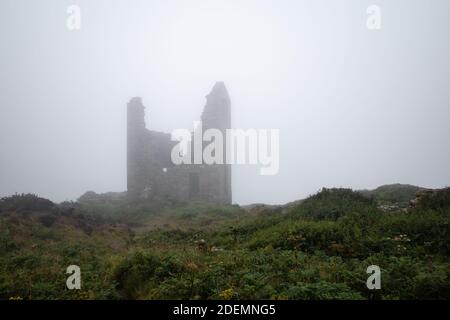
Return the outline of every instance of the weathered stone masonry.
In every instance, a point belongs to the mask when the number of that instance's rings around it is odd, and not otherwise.
[[[231,166],[227,164],[191,164],[174,165],[171,160],[171,151],[176,142],[171,140],[171,134],[147,130],[144,118],[145,110],[140,97],[134,97],[128,104],[127,125],[127,185],[128,195],[133,198],[154,198],[171,199],[184,201],[199,200],[222,204],[231,204],[232,200],[231,183]],[[207,102],[202,114],[201,119],[204,131],[211,128],[221,130],[226,140],[226,129],[231,128],[231,110],[230,99],[224,83],[218,81],[214,86],[210,94],[206,96]]]

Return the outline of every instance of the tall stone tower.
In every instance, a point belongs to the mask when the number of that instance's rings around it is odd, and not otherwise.
[[[231,129],[231,106],[229,94],[223,82],[217,82],[210,93],[206,96],[207,102],[201,117],[204,131],[211,128],[220,130],[224,138],[223,143],[223,147],[224,163],[226,160],[226,129]],[[220,199],[219,201],[225,203],[232,203],[231,182],[231,165],[223,163],[211,165],[211,169],[217,177],[218,182],[210,186],[212,192],[217,195]]]
[[[143,105],[140,97],[133,97],[127,105],[127,186],[128,194],[136,197],[139,196],[145,187],[145,176],[141,173],[146,169],[143,168],[145,161],[145,145],[146,127],[144,118],[145,114],[145,108]]]

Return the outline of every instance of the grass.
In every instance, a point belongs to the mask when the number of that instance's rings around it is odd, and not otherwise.
[[[68,203],[36,209],[30,196],[23,197],[28,209],[24,212],[20,197],[0,201],[0,298],[20,297],[26,299],[369,299],[450,299],[450,227],[449,188],[428,194],[412,209],[384,212],[379,209],[377,200],[348,189],[324,189],[318,193],[283,210],[276,209],[271,213],[265,211],[261,213],[248,212],[236,206],[217,206],[201,202],[183,203],[137,203],[96,204]],[[70,291],[65,288],[65,268],[72,264],[80,265],[82,272],[82,290]],[[374,294],[366,288],[367,267],[374,264],[380,266],[382,273],[382,289]]]

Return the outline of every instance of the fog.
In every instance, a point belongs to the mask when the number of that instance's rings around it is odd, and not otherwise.
[[[224,81],[230,94],[233,128],[280,129],[280,169],[277,175],[261,176],[256,165],[233,165],[233,202],[243,204],[258,202],[283,203],[302,198],[324,187],[372,188],[387,183],[406,183],[429,187],[442,187],[450,185],[450,89],[450,1],[371,1],[203,0],[95,0],[44,0],[38,1],[2,0],[0,8],[0,196],[29,191],[55,201],[74,200],[88,190],[102,192],[126,190],[126,104],[133,96],[140,96],[146,108],[147,127],[166,132],[179,128],[192,128],[193,121],[199,119],[207,95],[216,81]],[[377,4],[381,10],[381,30],[369,30],[366,25],[368,5]],[[71,30],[66,27],[68,5],[78,5],[81,9],[81,30]]]

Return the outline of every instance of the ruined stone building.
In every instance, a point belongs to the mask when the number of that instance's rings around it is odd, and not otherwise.
[[[128,103],[127,118],[127,184],[128,196],[135,198],[150,198],[171,199],[184,201],[193,200],[201,200],[221,204],[231,204],[232,199],[231,186],[231,166],[227,164],[185,164],[175,165],[171,159],[172,148],[179,142],[171,140],[171,134],[149,130],[146,127],[144,117],[145,113],[141,98],[135,97]],[[210,93],[206,97],[207,101],[201,116],[203,130],[216,128],[223,133],[225,147],[226,129],[231,128],[231,114],[230,99],[226,88],[223,82],[217,82]],[[226,151],[224,146],[224,156]]]

